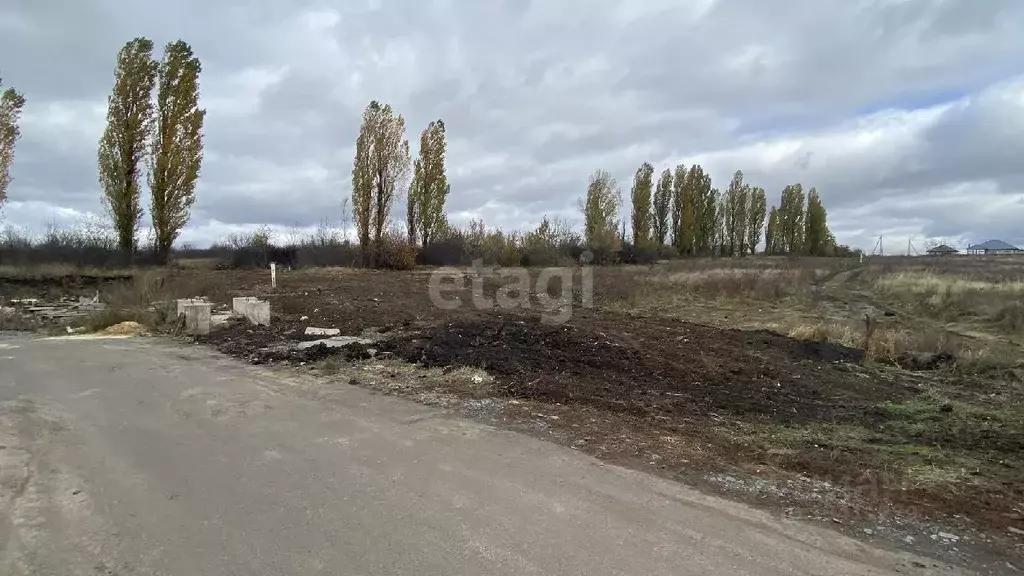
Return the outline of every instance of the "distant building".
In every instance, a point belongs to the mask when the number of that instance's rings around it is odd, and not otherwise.
[[[1024,254],[1024,250],[1016,247],[1000,240],[990,240],[980,244],[969,246],[966,251],[970,254],[1000,255],[1015,254]]]
[[[956,249],[947,245],[943,244],[927,250],[927,254],[935,256],[944,256],[958,254],[959,250]]]

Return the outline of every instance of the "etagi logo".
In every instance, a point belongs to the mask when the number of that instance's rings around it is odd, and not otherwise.
[[[589,265],[593,257],[588,251],[581,256],[581,266],[553,267],[533,270],[537,278],[534,282],[530,269],[519,267],[498,268],[484,265],[482,259],[476,259],[471,266],[463,270],[437,270],[431,274],[428,285],[430,299],[434,305],[443,310],[455,310],[467,305],[464,296],[466,281],[470,280],[470,296],[468,304],[479,310],[498,308],[505,310],[533,310],[535,300],[540,310],[542,323],[555,325],[564,323],[571,318],[573,308],[575,288],[574,282],[578,277],[581,307],[593,308],[593,267]],[[485,293],[484,286],[487,279],[497,279],[500,285],[492,298]],[[557,278],[557,286],[551,286]],[[557,296],[550,294],[553,288]]]

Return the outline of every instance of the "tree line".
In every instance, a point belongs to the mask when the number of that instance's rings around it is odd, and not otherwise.
[[[711,176],[698,164],[663,169],[655,180],[655,166],[645,161],[635,172],[630,192],[629,235],[623,212],[623,195],[613,175],[601,169],[593,173],[579,206],[585,222],[582,237],[574,237],[566,222],[544,218],[536,230],[523,234],[488,234],[482,222],[475,221],[464,231],[450,226],[445,208],[451,190],[446,171],[446,124],[440,119],[429,122],[420,134],[419,148],[413,161],[404,118],[389,105],[374,100],[365,108],[356,142],[351,177],[351,211],[363,265],[388,267],[396,257],[406,265],[425,249],[458,236],[506,254],[545,243],[579,244],[611,260],[625,248],[686,256],[753,255],[761,245],[765,254],[835,255],[836,242],[827,225],[827,213],[815,188],[805,193],[800,183],[784,187],[778,204],[768,209],[765,189],[747,184],[741,171],[736,171],[724,192],[713,186]],[[126,43],[118,53],[106,124],[97,152],[102,199],[122,252],[134,254],[143,217],[142,179],[148,188],[154,252],[163,263],[189,218],[202,163],[205,110],[199,107],[200,62],[186,41],[168,42],[159,61],[153,59],[153,41],[139,36]],[[0,206],[5,199],[24,96],[10,87],[0,95]],[[406,198],[405,230],[397,230],[392,220],[391,208],[402,192]]]
[[[606,255],[620,251],[628,242],[634,249],[658,251],[669,245],[680,256],[753,255],[761,245],[765,254],[802,254],[825,257],[836,253],[836,240],[827,227],[827,213],[815,188],[810,189],[805,196],[801,183],[784,187],[778,206],[768,207],[766,190],[746,183],[742,171],[736,171],[724,192],[712,186],[712,179],[699,164],[664,169],[655,181],[655,168],[645,161],[634,175],[630,196],[631,235],[627,238],[625,221],[620,219],[624,197],[612,174],[600,169],[591,176],[585,198],[579,203],[584,219],[584,242],[587,248]],[[446,134],[443,120],[431,121],[421,133],[419,151],[410,173],[410,146],[405,134],[405,119],[388,105],[373,100],[366,108],[356,143],[352,174],[352,203],[358,241],[366,264],[382,265],[387,257],[389,216],[398,191],[406,185],[405,244],[416,251],[457,232],[465,237],[480,237],[485,234],[482,222],[473,222],[467,231],[454,230],[447,221],[445,206],[450,190],[446,174]],[[549,236],[552,223],[545,217],[536,231],[521,235],[501,235],[503,243],[510,236],[520,248]]]
[[[599,253],[614,253],[630,242],[636,250],[658,250],[671,246],[679,256],[738,256],[755,254],[760,244],[766,254],[799,254],[817,256],[835,255],[837,249],[835,239],[827,225],[827,213],[816,190],[811,188],[805,197],[801,183],[784,187],[778,207],[767,208],[767,195],[763,188],[746,184],[742,171],[737,169],[724,193],[712,185],[712,179],[698,163],[687,168],[684,164],[662,170],[655,184],[653,166],[645,161],[635,173],[630,192],[630,221],[631,235],[627,238],[625,221],[620,219],[623,196],[616,179],[608,171],[598,170],[591,175],[585,199],[579,202],[583,214],[585,244]]]

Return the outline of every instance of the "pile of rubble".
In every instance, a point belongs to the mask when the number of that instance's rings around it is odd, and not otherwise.
[[[90,297],[82,296],[75,298],[64,296],[55,302],[44,301],[36,298],[11,299],[8,306],[0,306],[0,313],[13,316],[17,315],[38,320],[42,323],[53,324],[67,324],[77,318],[90,315],[105,310],[107,305],[99,301],[99,292],[94,296]]]

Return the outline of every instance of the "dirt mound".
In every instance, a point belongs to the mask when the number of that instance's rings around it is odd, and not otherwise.
[[[834,420],[857,414],[875,402],[903,397],[907,392],[872,384],[835,364],[858,359],[857,351],[828,344],[796,341],[768,332],[740,332],[682,323],[663,324],[644,319],[643,323],[614,320],[616,331],[593,318],[558,326],[541,324],[535,317],[495,315],[440,325],[418,334],[399,336],[379,344],[380,349],[429,367],[475,366],[495,375],[510,395],[552,402],[573,402],[642,415],[674,417],[707,416],[712,413],[756,416],[784,423],[814,420]]]
[[[133,336],[142,334],[147,331],[146,327],[134,321],[126,321],[108,327],[101,331],[102,334],[109,335],[122,335]]]

